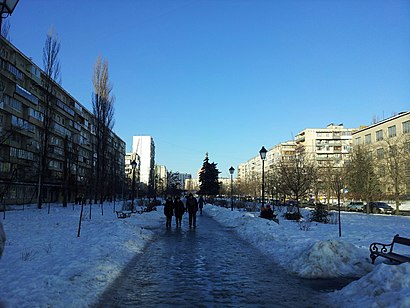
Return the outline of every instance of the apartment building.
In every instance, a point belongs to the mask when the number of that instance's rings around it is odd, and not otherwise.
[[[26,56],[8,41],[0,36],[0,193],[4,198],[6,203],[35,202],[39,169],[41,138],[44,125],[44,87],[46,76],[44,72]],[[53,86],[51,132],[48,146],[48,157],[44,182],[44,201],[61,201],[63,187],[68,188],[69,201],[79,194],[91,194],[95,171],[93,166],[98,155],[95,150],[96,146],[94,122],[94,115],[67,92],[61,85],[54,82]],[[112,185],[113,193],[121,186],[124,178],[124,169],[125,143],[112,130],[109,134],[109,148],[106,159]]]
[[[325,128],[309,128],[302,131],[295,136],[296,148],[296,153],[300,154],[304,154],[315,162],[319,167],[331,164],[334,167],[342,167],[344,163],[348,158],[352,148],[352,135],[355,129],[348,128],[344,128],[343,124],[336,125],[332,123]]]
[[[274,146],[268,150],[265,161],[264,166],[266,172],[273,169],[275,165],[282,161],[290,159],[290,157],[294,157],[296,149],[296,143],[293,141],[286,141]],[[239,165],[238,168],[238,179],[244,183],[246,179],[259,178],[262,172],[262,161],[259,154],[246,162]]]
[[[410,184],[408,180],[408,176],[410,171],[410,111],[406,111],[393,116],[368,126],[364,127],[353,133],[353,137],[354,147],[363,146],[370,152],[375,162],[376,171],[379,177],[381,184],[381,192],[386,195],[392,195],[395,191],[395,187],[391,177],[391,170],[397,173],[401,194],[410,195]],[[394,163],[397,167],[390,165]]]

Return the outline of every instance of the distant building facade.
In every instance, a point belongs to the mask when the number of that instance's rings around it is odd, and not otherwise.
[[[155,168],[155,190],[157,195],[162,195],[166,189],[167,185],[167,170],[166,166],[160,165],[156,165]]]
[[[353,133],[353,143],[355,148],[360,146],[364,147],[369,152],[375,163],[375,167],[381,186],[381,194],[387,197],[393,197],[397,190],[400,195],[408,199],[410,198],[410,183],[409,179],[410,169],[410,111],[406,111],[373,124],[362,128]],[[393,179],[396,175],[398,182],[396,186]]]
[[[192,175],[191,174],[183,173],[179,173],[178,178],[179,176],[179,180],[181,187],[181,189],[186,190],[185,184],[187,179],[192,179]]]
[[[155,160],[155,146],[153,138],[150,136],[133,136],[132,147],[132,153],[137,153],[140,159],[140,182],[145,183],[150,189],[154,189],[154,182]]]
[[[330,164],[335,167],[342,167],[351,152],[352,146],[352,135],[355,129],[345,128],[342,123],[338,125],[330,124],[325,128],[314,128],[306,129],[297,134],[295,138],[296,146],[296,153],[302,153],[315,162],[318,167]]]

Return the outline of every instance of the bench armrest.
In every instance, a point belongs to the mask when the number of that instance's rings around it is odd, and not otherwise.
[[[370,245],[369,249],[372,254],[374,253],[378,253],[379,252],[384,253],[391,252],[393,247],[393,242],[389,244],[378,243],[376,242]]]

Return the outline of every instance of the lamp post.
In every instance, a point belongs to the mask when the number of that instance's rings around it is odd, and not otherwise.
[[[0,36],[1,34],[2,19],[12,15],[13,12],[19,0],[0,0]]]
[[[231,166],[229,169],[229,170],[231,177],[231,211],[233,211],[233,174],[235,170],[234,167]]]
[[[262,160],[262,206],[264,206],[264,174],[264,162],[266,158],[266,155],[267,151],[265,147],[263,145],[261,149],[259,152],[260,156]]]
[[[135,160],[135,159],[131,162],[132,170],[133,168],[132,179],[132,195],[131,210],[134,211],[134,201],[135,185],[135,171],[137,164]]]
[[[342,190],[344,190],[343,178],[336,176],[334,179],[334,186],[338,201],[338,212],[339,230],[339,237],[341,237],[341,198]]]

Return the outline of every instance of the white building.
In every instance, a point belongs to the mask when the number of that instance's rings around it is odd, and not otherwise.
[[[188,188],[186,187],[185,186],[186,180],[188,179],[192,179],[192,175],[190,174],[183,173],[179,173],[179,180],[181,187],[184,190]]]
[[[150,187],[153,187],[154,181],[155,159],[155,146],[153,138],[150,136],[133,136],[132,149],[132,153],[137,153],[140,159],[140,182],[144,183]]]
[[[319,167],[325,165],[331,164],[335,167],[341,167],[348,157],[351,152],[352,146],[352,134],[357,129],[348,128],[344,128],[343,124],[335,125],[333,123],[324,128],[309,128],[302,131],[295,137],[296,147],[296,153],[304,153],[308,157],[314,160]]]

